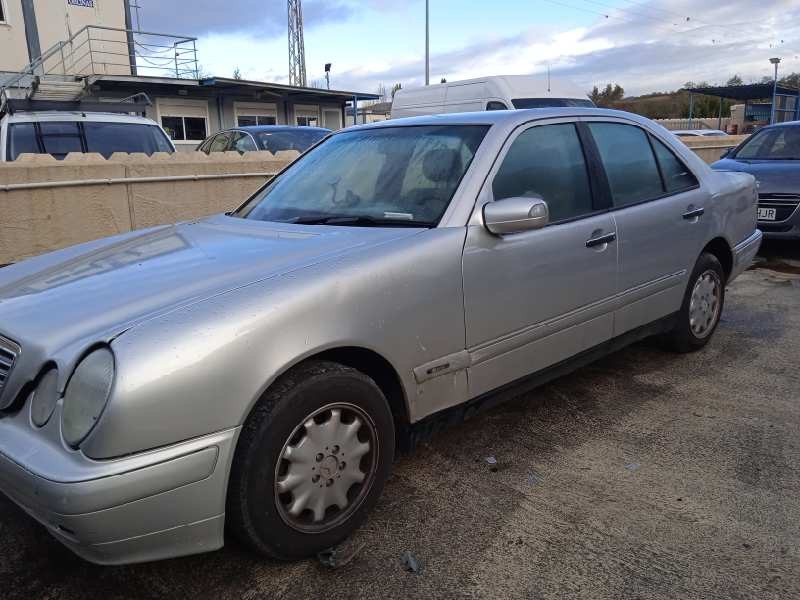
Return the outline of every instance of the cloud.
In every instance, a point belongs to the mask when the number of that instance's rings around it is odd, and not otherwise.
[[[288,16],[286,0],[200,0],[193,0],[189,3],[170,0],[139,0],[141,21],[140,28],[146,31],[166,32],[187,35],[201,36],[210,34],[243,33],[269,38],[286,34]],[[312,27],[325,23],[346,21],[354,14],[354,7],[344,2],[325,0],[311,0],[303,3],[303,13],[304,27]]]

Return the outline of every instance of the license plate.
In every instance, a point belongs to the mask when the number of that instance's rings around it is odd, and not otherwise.
[[[776,208],[758,208],[758,217],[757,215],[758,220],[771,221],[776,220]]]

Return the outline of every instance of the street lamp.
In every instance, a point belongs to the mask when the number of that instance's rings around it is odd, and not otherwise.
[[[773,124],[775,122],[776,112],[777,92],[778,78],[778,66],[781,61],[780,58],[775,57],[769,59],[770,63],[774,65],[774,78],[773,93],[771,115],[770,120],[770,124]]]
[[[332,65],[332,63],[326,63],[325,66],[325,73],[327,88],[329,91],[330,87],[330,72]]]
[[[428,86],[429,84],[429,77],[430,73],[429,64],[429,0],[426,0],[425,5],[425,85]]]

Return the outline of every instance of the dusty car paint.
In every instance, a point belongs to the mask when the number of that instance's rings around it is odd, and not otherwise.
[[[677,311],[697,254],[711,241],[723,242],[731,253],[731,280],[743,270],[758,247],[753,179],[748,175],[716,173],[662,129],[634,115],[593,109],[551,109],[418,118],[369,126],[390,127],[437,123],[492,125],[437,227],[429,229],[314,226],[252,221],[226,215],[109,238],[26,261],[0,271],[0,332],[22,348],[0,400],[0,486],[77,553],[97,562],[112,563],[150,560],[212,549],[222,544],[226,483],[238,432],[256,401],[278,376],[305,359],[333,349],[359,348],[390,366],[401,391],[399,414],[409,425]],[[544,229],[498,238],[482,226],[482,206],[492,200],[490,177],[517,132],[533,124],[594,119],[634,124],[654,134],[688,165],[701,184],[692,191]],[[62,391],[78,360],[99,343],[111,344],[117,367],[113,391],[97,425],[77,450],[66,446],[60,432],[61,401],[44,429],[33,429],[25,406],[26,394],[45,364],[57,364]],[[140,491],[136,502],[95,492],[99,480],[114,475]],[[585,241],[595,234],[615,230],[620,238],[599,248],[587,248]],[[702,206],[703,219],[681,219],[681,213]],[[658,221],[675,222],[659,235]],[[173,463],[191,464],[191,477]],[[546,253],[533,252],[532,241]]]

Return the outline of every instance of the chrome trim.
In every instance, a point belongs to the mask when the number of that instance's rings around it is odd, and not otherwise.
[[[0,397],[6,385],[9,380],[17,360],[21,353],[21,349],[19,345],[0,334]]]

